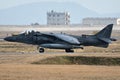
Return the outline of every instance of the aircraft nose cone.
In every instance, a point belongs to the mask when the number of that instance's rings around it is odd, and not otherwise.
[[[9,41],[15,41],[15,38],[11,37],[7,37],[5,38],[4,39],[4,40]]]

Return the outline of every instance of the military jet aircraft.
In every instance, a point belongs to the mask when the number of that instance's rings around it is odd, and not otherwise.
[[[108,25],[103,29],[99,32],[94,35],[85,35],[79,36],[75,35],[71,35],[63,33],[45,33],[30,31],[32,32],[25,32],[18,35],[10,36],[5,38],[4,40],[9,41],[15,42],[19,42],[29,44],[38,45],[39,51],[41,53],[43,53],[45,51],[44,48],[57,49],[63,49],[67,52],[74,52],[73,48],[74,49],[79,48],[83,49],[83,46],[93,46],[106,48],[110,45],[108,44],[112,42],[110,41],[116,41],[116,39],[112,38],[111,39],[111,34],[113,26],[113,24],[110,24]]]

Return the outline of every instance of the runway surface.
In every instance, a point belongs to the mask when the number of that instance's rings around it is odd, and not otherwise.
[[[110,57],[120,57],[120,54],[118,53],[73,53],[69,54],[62,52],[45,52],[44,54],[34,53],[24,53],[24,54],[20,52],[0,52],[0,80],[119,80],[120,78],[120,66],[112,66],[88,65],[60,65],[38,64],[31,64],[31,62],[38,61],[47,58],[58,56],[94,56],[99,57],[97,56]]]

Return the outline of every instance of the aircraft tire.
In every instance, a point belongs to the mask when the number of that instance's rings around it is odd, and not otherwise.
[[[69,49],[65,49],[65,52],[70,53],[74,53],[74,50]]]
[[[40,53],[44,53],[44,48],[40,48],[39,51]]]

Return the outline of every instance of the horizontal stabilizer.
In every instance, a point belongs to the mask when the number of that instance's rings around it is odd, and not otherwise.
[[[106,43],[111,43],[111,40],[106,38],[97,38],[99,39]]]

